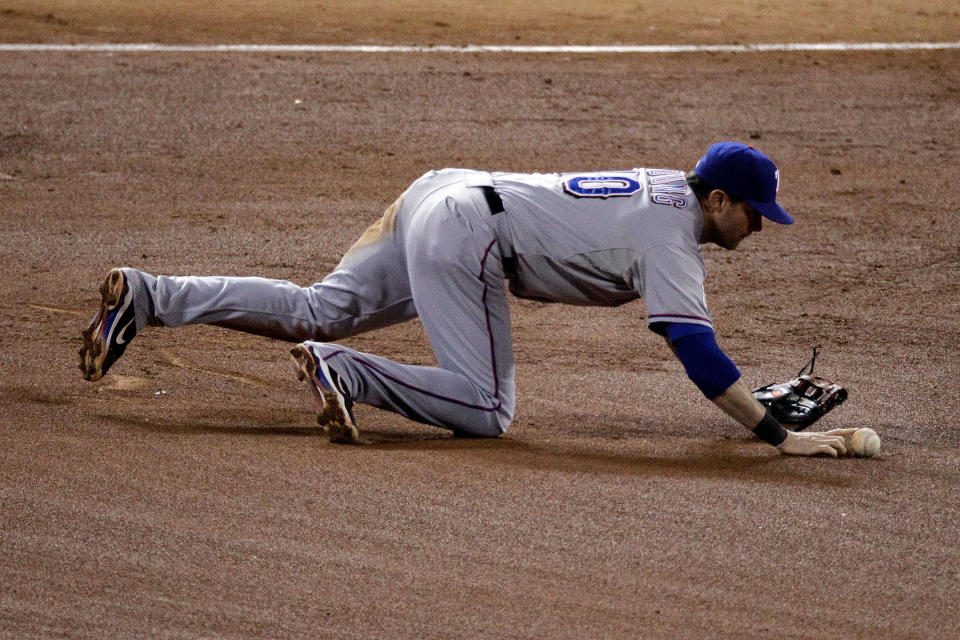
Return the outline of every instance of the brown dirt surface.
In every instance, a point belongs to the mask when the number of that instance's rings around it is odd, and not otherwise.
[[[0,52],[0,311],[7,374],[0,386],[0,637],[159,637],[952,638],[960,624],[958,530],[960,282],[955,186],[960,180],[960,51],[637,55],[100,53]],[[753,385],[790,376],[819,344],[819,372],[845,382],[851,398],[820,425],[876,428],[885,443],[877,459],[798,459],[779,456],[715,410],[687,380],[661,340],[646,330],[642,302],[608,310],[513,302],[519,397],[517,421],[500,441],[464,440],[361,406],[357,417],[372,446],[331,446],[315,426],[309,395],[296,383],[286,344],[209,327],[143,331],[102,383],[85,383],[75,367],[79,332],[93,314],[99,280],[115,264],[164,273],[259,275],[308,283],[318,280],[407,184],[428,169],[446,166],[545,171],[641,166],[690,167],[711,141],[748,140],[775,158],[782,170],[781,200],[799,221],[791,228],[767,228],[734,253],[706,247],[707,291],[720,342]],[[1,1],[0,40],[10,42],[648,43],[957,40],[960,24],[954,2],[757,2],[649,3],[502,2],[263,2],[29,2]],[[433,362],[420,325],[414,322],[347,340],[351,346],[413,363]]]
[[[475,0],[468,2],[448,0],[336,0],[332,1],[222,0],[215,2],[176,0],[148,3],[135,0],[103,0],[94,4],[87,0],[4,0],[0,5],[0,42],[61,42],[266,43],[377,44],[640,44],[871,41],[955,41],[960,39],[960,10],[953,0],[880,1],[818,0],[810,3],[787,0],[750,0],[645,2],[638,0],[524,0]]]

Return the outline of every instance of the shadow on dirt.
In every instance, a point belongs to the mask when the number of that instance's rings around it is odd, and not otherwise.
[[[129,427],[160,434],[194,435],[220,434],[226,436],[293,436],[327,438],[325,432],[317,426],[309,426],[273,423],[266,425],[242,424],[226,424],[205,419],[172,419],[140,418],[117,415],[100,415],[101,420],[125,427]]]
[[[410,451],[434,451],[441,455],[467,451],[485,464],[512,466],[530,470],[569,473],[584,473],[679,478],[727,479],[736,481],[840,487],[854,486],[856,481],[848,477],[847,470],[834,466],[832,472],[828,465],[839,463],[833,459],[810,460],[801,468],[794,466],[793,460],[767,451],[748,440],[698,442],[691,446],[689,439],[676,439],[678,454],[664,454],[660,446],[656,452],[625,452],[615,450],[612,442],[609,450],[591,445],[587,447],[579,442],[552,440],[548,442],[524,441],[508,437],[502,439],[486,440],[436,437],[401,439],[377,442],[368,446],[383,450]]]
[[[660,477],[717,479],[753,483],[773,483],[811,486],[848,487],[856,486],[856,479],[850,477],[846,464],[857,464],[855,460],[807,459],[798,464],[798,459],[779,456],[749,440],[707,440],[666,436],[654,444],[640,442],[640,446],[648,451],[622,451],[623,441],[552,439],[548,441],[529,441],[509,436],[497,439],[456,437],[446,432],[428,433],[410,433],[391,431],[363,431],[367,444],[357,446],[330,444],[343,450],[343,455],[373,451],[426,452],[456,459],[450,464],[479,464],[491,466],[507,466],[538,471]],[[132,418],[128,416],[103,416],[104,421],[162,434],[218,434],[226,436],[290,436],[326,439],[326,432],[319,427],[287,424],[225,424],[211,419],[165,420]],[[665,447],[677,453],[663,453]]]
[[[717,479],[749,483],[772,483],[811,486],[854,487],[858,480],[850,477],[848,468],[835,465],[856,464],[855,460],[808,459],[797,465],[797,459],[780,456],[750,440],[710,440],[664,436],[658,439],[639,439],[629,448],[643,450],[623,451],[623,440],[579,439],[523,440],[513,436],[496,439],[456,437],[447,432],[417,433],[390,431],[363,431],[367,444],[359,446],[329,444],[343,450],[344,455],[368,451],[427,452],[456,459],[451,464],[477,464],[515,467],[529,470],[568,473],[614,474],[628,476]],[[279,423],[276,416],[264,420],[264,425],[250,424],[250,416],[245,417],[245,424],[225,424],[224,418],[180,419],[137,418],[128,416],[104,415],[101,419],[115,424],[161,434],[219,434],[225,436],[290,436],[326,439],[326,433],[321,427]]]

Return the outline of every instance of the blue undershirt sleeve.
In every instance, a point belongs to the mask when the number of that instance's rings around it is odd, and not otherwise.
[[[711,400],[722,393],[740,378],[741,374],[730,358],[719,348],[712,330],[707,326],[682,323],[671,323],[666,326],[666,333],[689,377],[707,398]]]

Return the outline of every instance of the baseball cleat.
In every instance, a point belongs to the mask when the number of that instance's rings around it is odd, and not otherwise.
[[[298,380],[306,382],[314,396],[318,407],[317,423],[327,428],[330,442],[352,444],[362,444],[352,412],[353,402],[345,395],[338,375],[328,367],[324,360],[316,355],[310,347],[305,344],[299,344],[291,350],[291,355],[295,363]]]
[[[80,361],[79,367],[85,379],[91,381],[99,380],[122,354],[136,333],[136,328],[132,289],[127,285],[124,273],[119,268],[111,270],[100,287],[101,301],[100,307],[90,324],[81,334],[82,345],[79,351]]]

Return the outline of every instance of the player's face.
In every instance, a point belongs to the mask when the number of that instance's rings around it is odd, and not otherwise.
[[[740,242],[752,233],[762,230],[762,218],[761,214],[744,201],[735,202],[725,198],[716,217],[718,236],[717,244],[727,249],[732,250],[736,249]]]

